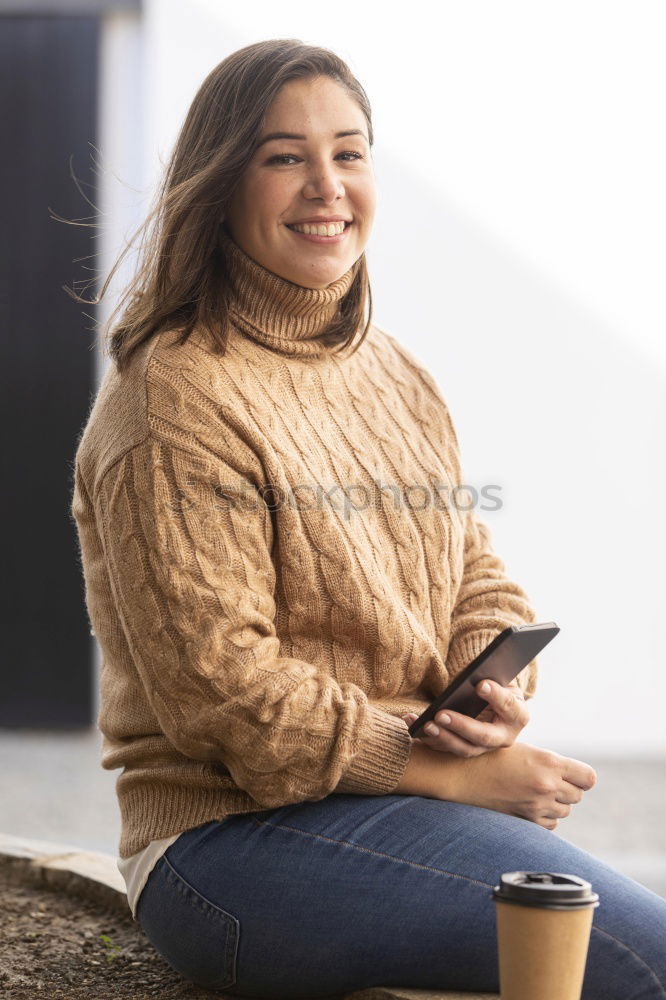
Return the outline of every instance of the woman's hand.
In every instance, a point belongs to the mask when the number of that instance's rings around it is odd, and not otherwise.
[[[591,789],[596,782],[596,773],[592,767],[581,761],[561,755],[556,752],[520,742],[472,760],[458,761],[455,768],[444,776],[446,780],[443,796],[455,801],[490,809],[529,820],[549,830],[555,830],[559,820],[568,816],[573,805],[581,801],[585,792]]]
[[[516,680],[505,686],[489,679],[476,686],[476,693],[490,704],[475,718],[448,710],[437,712],[434,721],[437,725],[437,733],[426,733],[427,726],[422,729],[423,735],[414,739],[432,749],[467,758],[479,756],[491,750],[511,746],[529,720],[529,712],[521,690]],[[409,725],[419,717],[411,712],[402,718]],[[484,691],[484,685],[488,685],[490,690]],[[451,722],[446,722],[447,716]]]

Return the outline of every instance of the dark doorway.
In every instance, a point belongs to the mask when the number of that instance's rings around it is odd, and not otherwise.
[[[86,615],[74,524],[69,513],[75,443],[96,387],[93,320],[94,308],[77,304],[62,289],[63,284],[80,290],[95,266],[95,229],[54,222],[48,210],[69,219],[98,221],[72,179],[74,172],[91,203],[98,204],[94,163],[97,140],[97,91],[100,18],[96,16],[10,16],[0,16],[0,116],[4,146],[0,164],[0,189],[3,198],[0,273],[0,322],[2,331],[3,421],[1,526],[4,570],[0,585],[0,647],[3,666],[0,696],[0,726],[62,728],[90,726],[93,701],[93,647]],[[93,284],[85,297],[97,292]]]

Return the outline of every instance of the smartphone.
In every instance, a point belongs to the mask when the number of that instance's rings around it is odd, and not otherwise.
[[[419,730],[441,710],[449,709],[473,717],[478,716],[484,708],[488,707],[488,702],[477,695],[475,688],[482,680],[491,679],[502,685],[508,685],[561,630],[554,622],[508,627],[496,636],[489,644],[452,682],[409,727],[409,732],[412,737],[419,735]]]

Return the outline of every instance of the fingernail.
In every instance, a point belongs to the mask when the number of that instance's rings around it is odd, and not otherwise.
[[[429,723],[424,726],[424,731],[433,736],[438,735],[439,731],[438,727],[434,723]]]
[[[446,714],[442,714],[437,717],[439,723],[447,725],[451,723],[451,717]]]
[[[483,682],[480,689],[483,694],[488,694],[490,691],[490,686],[488,682]]]

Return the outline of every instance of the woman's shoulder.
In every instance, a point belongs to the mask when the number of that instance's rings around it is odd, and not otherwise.
[[[400,340],[394,335],[373,323],[373,335],[371,339],[370,346],[378,360],[386,369],[388,374],[402,381],[406,379],[419,389],[424,392],[440,405],[446,406],[441,390],[436,380],[419,357]]]
[[[196,327],[185,339],[179,330],[166,330],[157,335],[157,342],[146,367],[147,400],[150,412],[162,415],[165,409],[176,412],[187,418],[196,414],[202,417],[206,410],[217,412],[234,394],[238,384],[243,382],[248,368],[248,359],[239,351],[233,338],[229,336],[224,349],[204,330]]]
[[[155,334],[137,347],[120,370],[112,360],[104,372],[78,437],[75,459],[94,491],[110,468],[135,449],[149,446],[151,440],[183,447],[208,439],[220,423],[225,411],[224,401],[229,395],[225,388],[225,369],[198,333],[183,341],[181,330],[169,329]]]
[[[159,334],[147,370],[147,380],[155,396],[155,388],[167,382],[175,391],[180,387],[186,394],[194,390],[201,396],[220,403],[242,388],[250,368],[267,367],[265,363],[261,366],[262,350],[255,352],[256,358],[247,346],[247,338],[238,337],[230,326],[224,347],[207,330],[197,327],[185,338],[179,330],[167,330]]]

